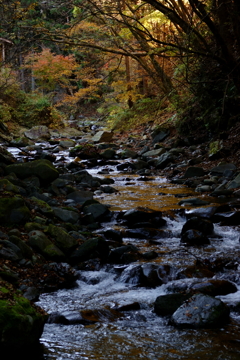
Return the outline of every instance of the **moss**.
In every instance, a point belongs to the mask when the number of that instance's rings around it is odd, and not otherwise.
[[[29,209],[25,206],[23,199],[19,197],[15,196],[16,197],[9,197],[1,198],[0,201],[0,224],[6,225],[23,222],[30,218],[30,213]]]
[[[31,305],[30,301],[25,298],[21,296],[21,294],[13,290],[9,294],[8,299],[0,299],[0,336],[1,346],[11,349],[12,347],[21,348],[27,347],[32,345],[38,343],[40,337],[42,333],[44,324],[46,320],[46,314],[41,313],[40,309]],[[4,290],[8,292],[8,289]]]
[[[9,290],[7,288],[3,287],[0,288],[0,292],[1,292],[5,294],[9,293]]]
[[[35,203],[38,208],[39,211],[44,214],[49,216],[53,216],[53,211],[50,205],[49,205],[45,202],[43,200],[39,200],[39,199],[35,197],[31,197],[31,200]]]

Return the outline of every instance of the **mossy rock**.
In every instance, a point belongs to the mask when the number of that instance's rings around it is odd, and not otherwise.
[[[63,254],[67,254],[70,252],[78,246],[78,244],[77,240],[70,235],[62,228],[51,224],[48,228],[47,231],[47,233],[51,235],[52,238],[54,238],[56,244],[59,248],[61,250],[65,253]]]
[[[49,244],[43,251],[43,255],[46,259],[53,260],[59,262],[63,261],[65,260],[65,256],[63,252],[56,246],[53,244]]]
[[[0,225],[6,225],[17,224],[26,222],[30,218],[31,214],[29,209],[25,206],[24,200],[19,197],[7,197],[5,198],[1,198],[0,201]]]
[[[1,179],[0,182],[0,191],[4,191],[16,193],[16,194],[20,192],[18,187],[11,183],[9,180],[5,179]]]
[[[9,164],[6,168],[6,173],[9,174],[13,172],[14,173],[15,173],[18,178],[23,179],[27,178],[34,175],[38,177],[42,183],[49,183],[55,180],[59,175],[58,171],[57,170],[52,164],[50,161],[43,159],[39,159],[41,160],[36,160],[26,163],[22,163],[10,165]]]
[[[49,206],[46,202],[35,197],[31,197],[31,201],[33,201],[34,202],[36,206],[38,211],[44,215],[49,217],[53,217],[54,213],[53,210],[50,205]]]
[[[47,227],[46,225],[35,222],[27,222],[24,226],[24,227],[27,232],[29,232],[37,230],[43,231],[48,228]]]
[[[1,296],[0,301],[0,335],[1,349],[6,349],[10,351],[28,349],[31,347],[38,345],[46,319],[46,315],[42,314],[39,308],[31,306],[30,301],[23,297],[18,293],[13,290],[8,286],[1,286],[0,292]]]

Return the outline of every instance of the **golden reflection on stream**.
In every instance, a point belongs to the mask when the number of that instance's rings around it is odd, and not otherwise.
[[[117,174],[112,174],[108,176],[116,181],[111,186],[118,191],[112,194],[105,194],[94,196],[102,203],[109,204],[112,211],[124,211],[139,206],[148,207],[154,210],[164,210],[164,211],[183,208],[178,204],[181,199],[185,199],[200,196],[193,190],[183,185],[172,185],[163,177],[149,178],[152,180],[144,181],[139,181],[140,175],[126,174],[126,176]],[[206,200],[212,201],[212,199],[206,196]]]

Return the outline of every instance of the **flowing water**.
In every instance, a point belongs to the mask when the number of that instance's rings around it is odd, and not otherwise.
[[[50,313],[57,311],[69,315],[79,314],[80,311],[90,311],[97,321],[88,325],[72,325],[46,324],[41,341],[45,349],[44,359],[48,360],[87,359],[101,360],[110,359],[144,359],[155,360],[180,359],[191,360],[195,359],[208,360],[240,360],[240,317],[236,312],[231,312],[231,320],[229,324],[219,329],[201,330],[180,330],[170,325],[167,318],[157,316],[153,311],[153,304],[157,296],[166,293],[166,284],[153,289],[140,287],[124,282],[124,278],[120,276],[118,267],[102,267],[97,271],[79,271],[79,279],[75,288],[41,295],[38,305]],[[99,194],[95,196],[100,202],[109,204],[112,211],[126,210],[138,206],[143,206],[158,210],[166,211],[167,229],[171,235],[152,244],[143,239],[135,239],[125,238],[123,243],[131,243],[135,245],[142,251],[155,250],[160,256],[154,261],[160,264],[170,264],[179,269],[184,265],[194,263],[196,257],[227,256],[232,259],[238,257],[240,253],[239,233],[237,228],[221,227],[215,224],[215,235],[211,240],[211,245],[201,248],[186,250],[179,242],[181,228],[185,219],[173,212],[179,208],[179,196],[197,196],[190,190],[184,187],[169,184],[165,178],[154,178],[148,181],[138,181],[139,176],[112,171],[110,177],[115,179],[114,187],[119,192],[112,194]],[[240,302],[240,286],[239,291],[219,298],[228,303],[235,303]],[[130,311],[125,311],[120,314],[113,309],[137,302],[141,305],[138,310]],[[109,227],[117,227],[117,224],[111,223],[103,225]],[[91,170],[92,175],[100,176],[96,170]],[[181,282],[187,280],[175,280]]]

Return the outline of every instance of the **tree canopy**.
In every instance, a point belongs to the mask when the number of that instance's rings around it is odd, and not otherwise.
[[[94,94],[98,97],[104,92],[115,91],[118,86],[122,95],[118,97],[119,101],[124,101],[130,107],[143,96],[148,97],[159,95],[172,103],[181,103],[185,99],[198,97],[199,111],[205,108],[210,112],[214,110],[224,123],[230,118],[236,117],[238,112],[237,100],[240,90],[240,5],[238,0],[127,0],[88,0],[8,1],[0,0],[0,37],[11,42],[9,56],[3,59],[6,62],[22,66],[23,58],[32,59],[39,53],[42,59],[47,55],[52,57],[51,63],[60,66],[60,59],[69,59],[74,56],[74,63],[69,64],[69,73],[59,79],[55,76],[56,84],[50,78],[51,74],[45,71],[45,75],[50,77],[46,83],[67,88],[68,95],[75,97],[75,102]],[[38,77],[36,67],[39,61],[33,61],[24,68],[29,70],[32,65],[33,76]],[[42,87],[40,78],[37,86]]]

